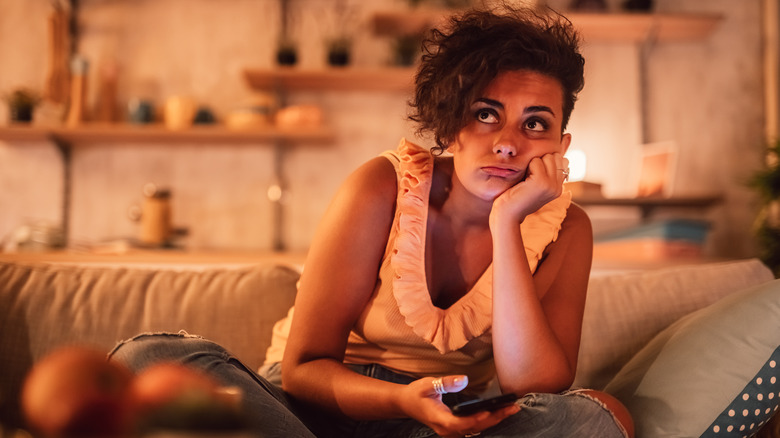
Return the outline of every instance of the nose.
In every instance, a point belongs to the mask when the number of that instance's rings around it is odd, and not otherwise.
[[[513,157],[517,154],[515,146],[508,143],[502,142],[496,144],[493,149],[493,152],[496,154],[506,156]]]
[[[518,147],[517,143],[518,141],[512,133],[509,133],[505,130],[497,137],[493,147],[493,153],[498,155],[512,157],[516,156],[518,152]]]

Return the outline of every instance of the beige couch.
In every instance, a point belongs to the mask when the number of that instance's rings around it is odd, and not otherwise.
[[[262,364],[273,324],[284,315],[293,302],[298,271],[296,267],[282,263],[261,263],[248,266],[117,265],[53,263],[0,262],[0,393],[1,420],[5,424],[18,424],[17,397],[22,380],[34,362],[61,345],[86,343],[108,351],[118,341],[142,332],[186,330],[221,343],[252,367],[258,367]],[[660,332],[674,322],[725,297],[754,286],[765,288],[775,283],[771,272],[756,259],[729,262],[685,265],[651,270],[611,272],[594,271],[590,282],[576,385],[603,389],[622,368]],[[644,412],[635,412],[645,436],[673,436],[654,432],[654,426],[642,424],[656,420],[643,418]],[[623,374],[637,375],[635,371],[624,370]],[[627,392],[625,384],[615,392]],[[630,395],[625,399],[631,408]],[[780,392],[772,398],[780,400]]]

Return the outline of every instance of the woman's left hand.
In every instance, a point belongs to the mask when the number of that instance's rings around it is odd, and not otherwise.
[[[438,435],[444,437],[460,437],[474,435],[501,422],[507,417],[518,412],[520,408],[515,404],[492,412],[486,411],[463,417],[455,416],[451,411],[442,401],[441,393],[436,391],[434,381],[439,380],[442,392],[458,392],[465,388],[468,381],[467,376],[447,376],[437,379],[429,377],[420,379],[411,383],[405,387],[400,395],[402,409],[408,416],[417,420],[431,428]]]
[[[556,152],[532,159],[529,163],[526,178],[501,194],[494,202],[490,218],[491,228],[498,221],[504,222],[504,219],[510,223],[521,223],[526,216],[536,211],[549,202],[561,195],[563,184],[567,177],[569,161],[562,154]]]

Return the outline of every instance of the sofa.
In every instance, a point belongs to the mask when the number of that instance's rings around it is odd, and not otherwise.
[[[716,262],[698,262],[645,269],[594,269],[590,279],[575,386],[607,390],[623,401],[635,417],[638,438],[704,436],[750,436],[760,430],[763,435],[778,437],[775,422],[770,422],[780,403],[780,348],[780,280],[775,280],[770,270],[756,259]],[[219,342],[255,369],[263,363],[274,323],[284,317],[294,300],[301,265],[272,260],[248,264],[230,264],[48,263],[0,259],[0,408],[2,425],[14,427],[21,425],[17,399],[23,379],[35,362],[61,346],[79,344],[108,351],[119,341],[142,332],[176,332],[184,330]]]

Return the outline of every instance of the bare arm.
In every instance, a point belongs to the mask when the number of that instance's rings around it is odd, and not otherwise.
[[[364,377],[350,371],[342,365],[349,333],[367,302],[374,288],[382,255],[388,238],[393,216],[396,191],[396,177],[392,165],[383,157],[367,162],[347,179],[327,210],[312,244],[301,280],[292,327],[283,362],[283,375],[284,389],[300,399],[324,406],[338,406],[339,410],[362,418],[376,418],[401,415],[393,406],[392,397],[399,386]]]
[[[519,207],[517,199],[512,203],[511,195],[494,205],[494,212],[491,216],[491,230],[494,242],[494,291],[493,339],[496,368],[502,391],[523,394],[534,391],[557,392],[570,387],[575,375],[585,297],[592,256],[592,233],[587,215],[576,205],[572,205],[564,222],[557,241],[548,246],[546,254],[535,275],[530,272],[518,223],[538,207],[530,204]],[[540,186],[516,194],[518,199],[532,195],[542,200],[560,195],[561,176],[556,175],[556,170],[563,166],[548,157],[535,163],[535,176],[543,175]]]

